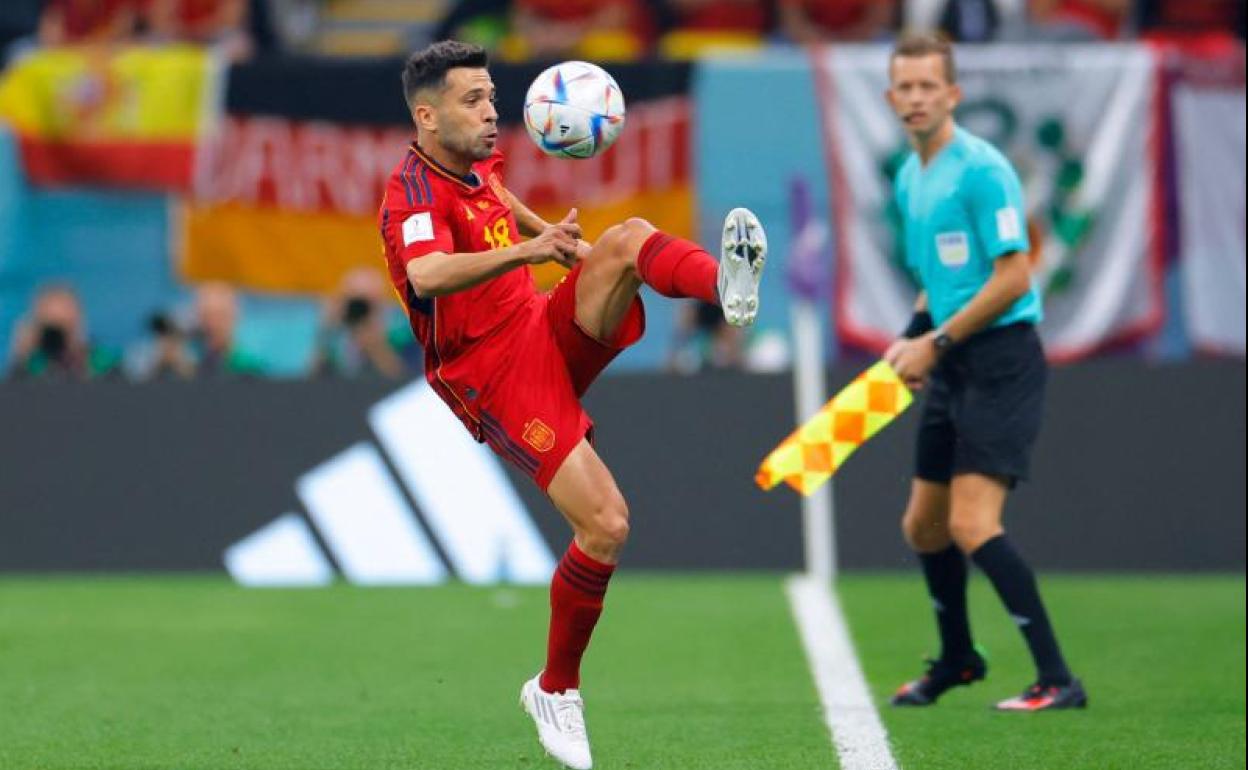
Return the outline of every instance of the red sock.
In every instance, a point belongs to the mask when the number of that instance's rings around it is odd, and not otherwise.
[[[595,560],[587,555],[573,542],[565,553],[555,572],[551,586],[551,617],[548,641],[548,654],[546,666],[539,683],[545,692],[561,692],[579,687],[579,673],[581,660],[603,608],[603,598],[615,567]]]
[[[708,253],[695,243],[659,231],[650,235],[641,248],[637,258],[638,272],[643,281],[664,296],[678,298],[696,298],[714,305],[719,305],[717,285],[718,262]]]

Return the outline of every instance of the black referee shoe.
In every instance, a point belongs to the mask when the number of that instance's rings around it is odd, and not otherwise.
[[[1046,710],[1086,708],[1088,703],[1087,695],[1080,681],[1072,678],[1069,683],[1062,685],[1046,684],[1040,681],[1027,688],[1022,695],[1001,701],[994,705],[994,710],[1005,712],[1033,712]]]
[[[943,693],[956,686],[968,685],[985,678],[987,671],[987,663],[983,655],[977,649],[960,661],[928,660],[928,669],[922,678],[903,684],[892,697],[890,703],[894,706],[926,706],[934,704]]]

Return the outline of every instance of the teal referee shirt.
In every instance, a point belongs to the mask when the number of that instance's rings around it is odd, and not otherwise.
[[[994,259],[1013,251],[1029,252],[1021,184],[1011,164],[994,146],[957,126],[953,138],[924,168],[916,152],[911,154],[896,176],[895,196],[903,217],[906,261],[910,270],[917,276],[927,294],[929,310],[936,325],[944,324],[980,290],[992,275]],[[1032,288],[1001,315],[991,326],[1023,322],[1038,323],[1043,317],[1040,295],[1033,281]]]

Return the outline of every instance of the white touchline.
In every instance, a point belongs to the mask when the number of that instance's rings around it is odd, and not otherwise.
[[[786,590],[809,663],[842,770],[899,770],[890,750],[888,738],[865,681],[837,599],[824,579],[796,575],[787,581]]]

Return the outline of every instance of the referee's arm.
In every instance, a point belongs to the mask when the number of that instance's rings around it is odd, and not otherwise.
[[[994,259],[993,272],[989,279],[965,306],[948,319],[942,329],[955,342],[961,341],[991,324],[1030,290],[1030,259],[1027,253],[1013,250]]]
[[[884,356],[900,378],[914,389],[920,389],[939,356],[934,341],[939,334],[945,334],[954,342],[960,341],[989,325],[1030,289],[1030,262],[1027,252],[1015,250],[1003,254],[994,260],[993,273],[977,293],[939,329],[934,329],[914,338],[904,336],[893,343]],[[916,312],[926,309],[926,292],[916,300]]]

